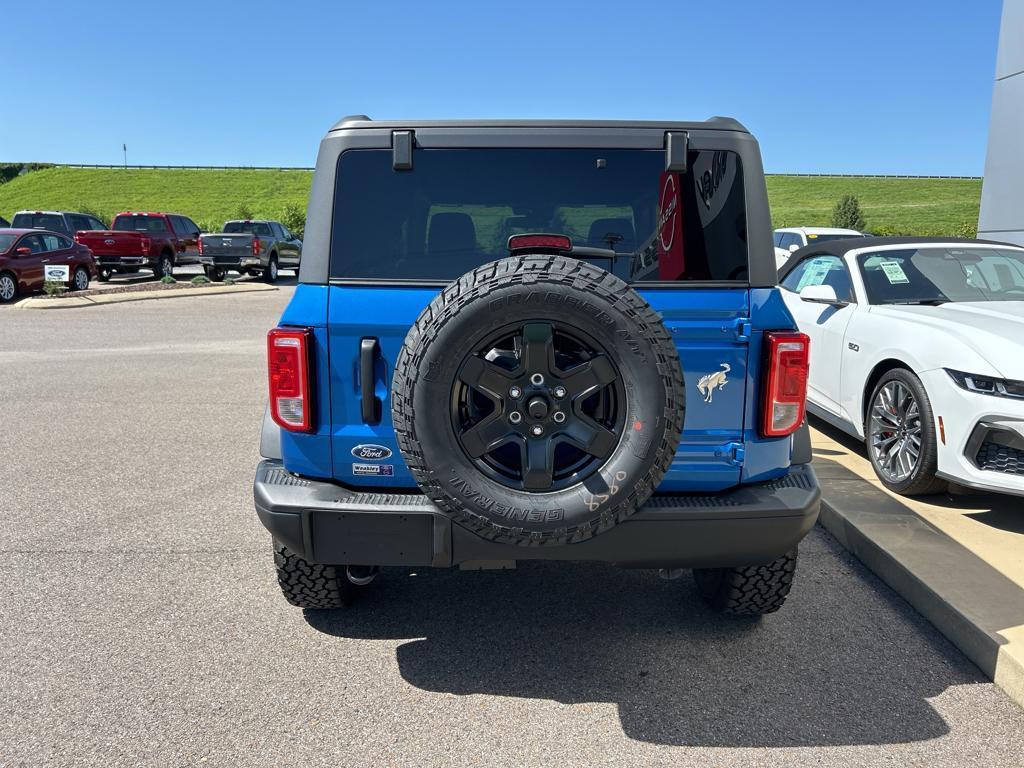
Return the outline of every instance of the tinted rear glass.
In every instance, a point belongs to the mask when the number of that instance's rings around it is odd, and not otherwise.
[[[127,216],[119,216],[113,221],[112,230],[117,231],[160,232],[168,232],[166,223],[163,218],[147,216],[125,215]]]
[[[55,214],[20,213],[14,216],[13,227],[18,228],[34,228],[64,231],[65,225],[62,216]]]
[[[228,222],[225,226],[224,233],[239,233],[252,234],[264,237],[271,237],[272,233],[268,224],[260,222]]]
[[[744,280],[747,276],[746,221],[742,170],[735,152],[690,152],[687,174],[665,174],[663,150],[521,149],[417,149],[412,171],[394,171],[391,150],[348,150],[339,159],[332,234],[331,277],[353,279],[450,281],[481,264],[508,256],[507,237],[519,233],[554,233],[570,235],[574,245],[611,249],[617,257],[585,257],[629,281]]]

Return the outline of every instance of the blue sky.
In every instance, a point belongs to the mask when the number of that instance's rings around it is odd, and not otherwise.
[[[768,171],[980,175],[983,169],[1001,5],[998,0],[696,1],[487,2],[350,2],[330,1],[124,3],[53,0],[44,4],[6,3],[0,77],[7,97],[0,101],[0,159],[119,164],[124,141],[130,164],[313,165],[319,138],[338,117],[356,112],[376,117],[525,117],[698,119],[717,114],[736,116],[758,136]]]

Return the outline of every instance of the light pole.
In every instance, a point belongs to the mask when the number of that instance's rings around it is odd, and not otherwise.
[[[126,143],[123,144],[124,162],[124,166],[126,170],[127,168],[127,150]]]

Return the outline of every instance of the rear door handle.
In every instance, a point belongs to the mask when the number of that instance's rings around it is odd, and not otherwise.
[[[379,424],[381,416],[381,400],[375,395],[375,376],[376,362],[380,355],[380,346],[377,338],[363,338],[360,343],[360,376],[361,398],[361,415],[363,423],[372,424]]]

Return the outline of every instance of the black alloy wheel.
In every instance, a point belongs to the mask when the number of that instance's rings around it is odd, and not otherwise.
[[[453,425],[461,448],[481,471],[506,487],[535,493],[558,490],[586,480],[600,467],[616,447],[621,437],[626,410],[625,395],[618,371],[605,350],[584,332],[561,323],[526,322],[501,329],[487,338],[460,366],[450,405]]]

